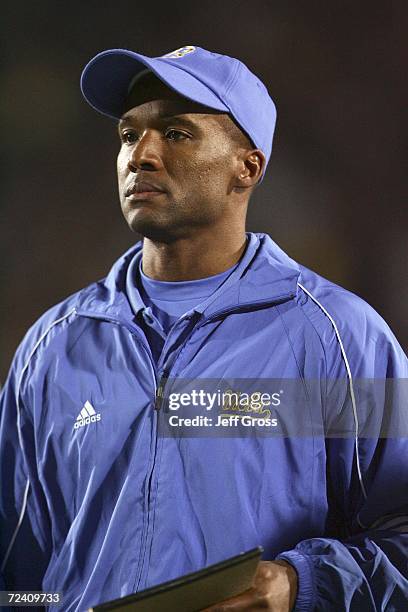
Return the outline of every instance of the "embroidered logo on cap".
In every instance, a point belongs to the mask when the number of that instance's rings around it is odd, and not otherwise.
[[[185,46],[164,55],[161,57],[172,58],[178,58],[182,57],[187,54],[194,52],[197,48],[194,46]]]

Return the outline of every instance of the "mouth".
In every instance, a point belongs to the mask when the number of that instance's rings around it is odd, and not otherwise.
[[[135,182],[128,187],[125,192],[125,198],[132,200],[144,200],[156,197],[166,192],[159,187],[153,184],[143,181],[140,182]]]

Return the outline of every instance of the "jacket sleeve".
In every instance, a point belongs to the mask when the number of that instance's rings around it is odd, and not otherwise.
[[[38,478],[36,464],[34,427],[27,408],[23,403],[20,392],[21,383],[24,376],[24,362],[28,360],[30,342],[26,340],[18,350],[0,396],[0,566],[0,582],[3,589],[16,590],[41,590],[42,579],[47,566],[50,553],[49,523],[47,507]]]
[[[408,608],[408,444],[407,359],[388,327],[376,314],[377,322],[374,329],[369,320],[363,317],[354,330],[344,327],[341,331],[344,351],[349,362],[356,409],[353,420],[356,425],[355,435],[338,435],[339,428],[334,427],[335,435],[326,437],[326,457],[327,493],[329,512],[324,536],[301,541],[294,549],[282,553],[276,558],[285,560],[295,566],[299,580],[295,611],[317,610],[361,612],[383,610],[399,612]],[[326,395],[327,413],[335,421],[337,416],[344,416],[345,408],[353,409],[349,389],[342,401],[334,380],[346,380],[344,354],[330,365],[328,390]]]

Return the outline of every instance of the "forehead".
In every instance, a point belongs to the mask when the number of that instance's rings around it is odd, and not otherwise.
[[[168,86],[151,73],[147,73],[138,80],[129,93],[126,99],[121,120],[141,118],[139,119],[144,119],[150,116],[154,116],[195,115],[194,119],[200,122],[221,116],[228,117],[228,115],[195,102],[187,98],[182,96]]]

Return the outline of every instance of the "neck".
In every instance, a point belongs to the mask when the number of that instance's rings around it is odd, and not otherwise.
[[[194,280],[211,276],[221,273],[236,264],[245,250],[246,240],[245,228],[243,226],[238,233],[234,227],[220,235],[211,228],[207,231],[200,231],[199,234],[180,239],[170,243],[160,243],[144,238],[142,264],[143,272],[152,279],[167,281],[174,281]]]

